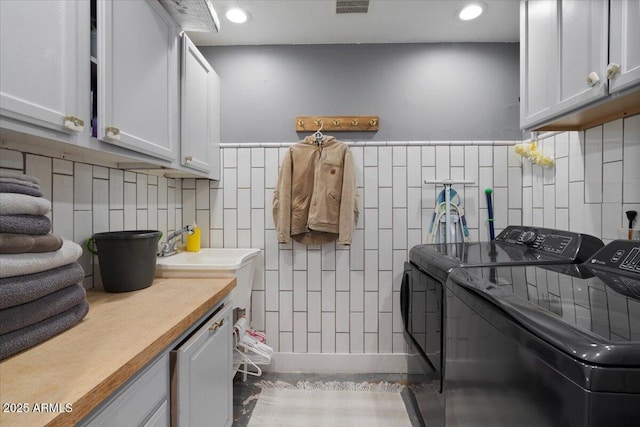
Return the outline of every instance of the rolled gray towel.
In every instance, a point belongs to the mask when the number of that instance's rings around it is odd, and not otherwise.
[[[19,352],[34,346],[72,327],[82,320],[89,311],[89,304],[85,299],[81,303],[64,312],[27,327],[6,334],[0,335],[0,360],[5,359]]]
[[[84,279],[84,272],[82,268],[78,263],[75,262],[70,264],[37,273],[0,279],[0,309],[4,309],[33,301],[51,293],[80,282]]]
[[[63,242],[62,238],[54,234],[37,235],[17,234],[0,233],[0,254],[36,253],[56,251],[61,248]]]
[[[0,278],[19,276],[35,273],[48,270],[75,262],[82,254],[82,248],[72,241],[64,240],[61,248],[57,251],[40,253],[12,254],[0,254]]]
[[[28,234],[35,235],[43,235],[49,233],[51,230],[51,220],[47,217],[43,215],[26,215],[19,214],[15,215],[0,215],[0,233]]]
[[[76,284],[59,290],[36,300],[23,304],[5,309],[0,310],[0,335],[24,328],[54,316],[67,310],[81,303],[86,297],[86,292],[84,288],[81,284]]]
[[[23,185],[19,184],[5,183],[0,183],[0,192],[5,193],[17,193],[29,195],[37,197],[42,197],[43,193],[39,190]]]
[[[38,215],[45,215],[51,211],[51,203],[49,200],[42,197],[36,197],[18,193],[0,193],[0,214],[3,215],[19,214]]]
[[[4,178],[0,177],[0,183],[4,183],[17,184],[23,185],[27,187],[33,188],[37,190],[40,190],[40,185],[29,181],[22,180],[15,178]]]
[[[0,178],[10,178],[17,179],[23,181],[25,181],[39,185],[40,185],[40,180],[37,178],[33,176],[23,174],[19,172],[16,172],[4,170],[0,170]]]

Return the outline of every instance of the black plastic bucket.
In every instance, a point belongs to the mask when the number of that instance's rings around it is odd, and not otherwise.
[[[99,267],[104,290],[108,292],[124,292],[142,289],[151,285],[155,276],[156,258],[158,247],[158,242],[162,234],[159,230],[133,230],[129,231],[107,232],[94,234],[88,245],[91,251],[91,240],[96,243],[99,262]]]

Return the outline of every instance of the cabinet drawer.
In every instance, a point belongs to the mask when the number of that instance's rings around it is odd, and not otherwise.
[[[87,426],[113,427],[150,425],[159,426],[168,424],[168,406],[167,408],[169,385],[169,355],[166,354],[154,362],[126,384],[115,396],[105,402],[94,417],[80,425]],[[163,405],[165,406],[165,413],[164,422],[161,414]]]
[[[151,417],[144,425],[144,427],[169,427],[170,423],[169,403],[166,399]]]

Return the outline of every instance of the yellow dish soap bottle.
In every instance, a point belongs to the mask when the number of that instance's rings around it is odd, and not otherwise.
[[[194,223],[193,227],[194,229],[193,234],[187,234],[186,243],[186,252],[199,252],[201,245],[201,229]]]

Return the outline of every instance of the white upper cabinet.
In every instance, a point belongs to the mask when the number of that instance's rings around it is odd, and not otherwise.
[[[23,150],[22,138],[12,139],[18,135],[31,136],[29,150],[37,154],[79,155],[88,161],[111,162],[116,167],[166,171],[167,176],[188,176],[219,179],[220,105],[220,79],[192,43],[186,45],[182,66],[185,74],[181,77],[180,29],[157,0],[0,0],[0,133],[13,148]],[[181,100],[181,80],[184,94]],[[181,138],[181,113],[183,125]]]
[[[525,0],[521,2],[520,34],[521,38],[520,61],[520,123],[522,128],[532,130],[577,130],[584,129],[640,111],[640,0]]]
[[[567,112],[607,96],[607,82],[606,73],[608,42],[608,3],[604,1],[530,0],[521,3],[521,126],[526,128]]]
[[[220,120],[220,78],[185,33],[183,34],[182,53],[181,88],[181,164],[186,167],[204,172],[212,179],[220,179],[219,166]]]
[[[170,161],[177,159],[179,131],[178,97],[179,85],[178,69],[179,57],[179,38],[177,26],[156,0],[97,0],[98,35],[98,138],[125,148]]]
[[[2,57],[0,64],[0,115],[53,130],[67,132],[82,132],[84,126],[89,128],[89,111],[83,108],[89,104],[89,88],[82,85],[84,76],[79,75],[80,65],[88,54],[89,39],[88,6],[86,2],[72,1],[29,0],[25,1],[0,1],[0,50]]]
[[[610,86],[609,91],[613,93],[628,88],[640,82],[640,0],[617,0],[610,3],[610,48],[608,69],[610,76]]]

